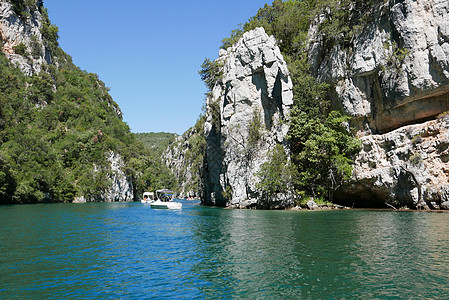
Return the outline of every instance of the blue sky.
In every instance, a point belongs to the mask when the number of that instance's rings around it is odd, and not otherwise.
[[[213,59],[217,58],[222,39],[229,36],[231,31],[256,14],[258,9],[271,1],[263,0],[129,0],[44,0],[44,5],[48,10],[52,23],[59,27],[59,42],[64,51],[71,55],[75,64],[87,72],[97,73],[102,81],[111,89],[110,93],[121,108],[124,115],[123,119],[130,127],[132,132],[172,132],[181,134],[195,123],[201,111],[204,101],[206,89],[198,74],[201,64],[206,57]]]

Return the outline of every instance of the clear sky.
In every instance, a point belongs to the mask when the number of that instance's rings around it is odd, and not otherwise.
[[[85,0],[44,0],[44,5],[48,10],[51,22],[59,27],[60,45],[65,52],[72,56],[74,63],[82,69],[99,75],[100,79],[111,89],[110,94],[122,109],[124,121],[128,123],[132,132],[172,132],[181,134],[196,122],[204,102],[206,89],[198,74],[201,64],[206,57],[213,59],[217,58],[222,39],[229,36],[232,30],[255,14],[268,0]]]

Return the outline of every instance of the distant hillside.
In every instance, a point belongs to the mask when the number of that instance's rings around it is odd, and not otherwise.
[[[159,132],[157,133],[152,132],[148,133],[135,133],[135,137],[146,147],[152,151],[162,154],[168,147],[169,145],[173,143],[175,139],[178,135],[174,133]]]

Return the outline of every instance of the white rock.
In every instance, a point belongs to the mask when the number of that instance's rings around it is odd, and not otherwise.
[[[219,59],[224,62],[223,73],[223,80],[214,87],[212,98],[207,100],[209,104],[218,100],[220,111],[220,120],[221,128],[213,130],[212,116],[209,110],[206,125],[206,138],[208,143],[207,156],[207,167],[204,179],[204,201],[208,204],[214,203],[222,206],[243,207],[258,205],[259,192],[256,186],[257,180],[256,174],[267,159],[267,153],[275,144],[283,142],[289,129],[285,122],[289,116],[290,107],[293,103],[292,85],[287,66],[273,37],[269,37],[261,27],[245,33],[242,38],[225,53],[221,51]],[[261,119],[261,140],[251,150],[248,145],[249,135],[249,125],[255,113],[259,114]],[[228,189],[232,192],[232,198],[225,199],[220,195]],[[285,200],[282,205],[286,205],[290,200]]]
[[[19,18],[13,10],[10,2],[6,1],[0,1],[0,33],[2,40],[2,47],[1,51],[15,64],[19,67],[24,74],[30,76],[41,71],[43,65],[50,63],[51,57],[50,51],[44,46],[43,39],[41,32],[42,24],[42,17],[40,13],[37,9],[29,12],[30,14],[29,18]],[[15,53],[14,48],[20,44],[24,44],[29,55],[26,57]],[[40,55],[36,56],[31,55],[33,47],[37,47],[40,51]]]
[[[343,107],[347,114],[356,117],[352,125],[358,131],[366,134],[387,132],[411,123],[435,116],[448,108],[444,106],[433,104],[441,100],[441,89],[449,92],[449,6],[447,0],[400,0],[390,6],[389,2],[378,5],[372,12],[374,21],[365,26],[362,32],[354,38],[349,52],[338,44],[329,50],[325,48],[319,27],[325,20],[324,15],[317,16],[309,30],[309,60],[314,74],[321,80],[336,83],[335,93],[337,100]]]

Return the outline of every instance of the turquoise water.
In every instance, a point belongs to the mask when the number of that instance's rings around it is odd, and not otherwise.
[[[345,211],[275,211],[231,210],[203,207],[185,201],[183,210],[177,211],[151,209],[147,204],[127,203],[55,204],[14,206],[0,206],[0,298],[61,299],[141,299],[161,298],[166,299],[221,298],[284,299],[395,299],[447,299],[449,295],[449,213],[439,213],[353,210]]]

